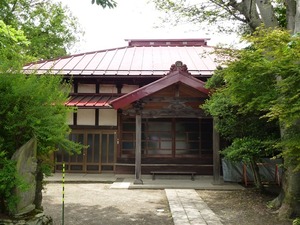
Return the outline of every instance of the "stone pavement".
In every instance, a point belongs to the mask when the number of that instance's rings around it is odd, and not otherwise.
[[[201,198],[195,190],[191,189],[165,189],[166,195],[168,199],[170,210],[172,214],[174,225],[222,225],[220,219],[207,205]]]
[[[201,198],[195,190],[240,190],[245,188],[236,183],[219,182],[218,184],[214,184],[212,176],[197,176],[193,182],[188,176],[182,177],[170,176],[158,177],[154,180],[152,180],[150,175],[145,175],[142,177],[143,183],[142,185],[134,185],[134,176],[130,175],[104,174],[65,174],[65,183],[111,183],[110,189],[165,189],[166,194],[169,204],[173,219],[174,225],[222,225],[220,218],[213,212]],[[60,182],[62,181],[60,173],[56,173],[51,177],[44,179],[48,182]]]

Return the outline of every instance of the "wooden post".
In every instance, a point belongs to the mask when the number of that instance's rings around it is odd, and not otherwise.
[[[219,134],[215,128],[215,118],[213,121],[213,183],[216,184],[221,184],[220,173],[220,152],[219,154],[220,148],[220,139]]]
[[[135,179],[134,184],[143,184],[143,182],[141,178],[141,129],[142,131],[141,122],[141,114],[142,113],[138,112],[136,114],[136,144],[135,161]]]

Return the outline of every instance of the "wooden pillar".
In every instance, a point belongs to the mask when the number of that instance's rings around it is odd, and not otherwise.
[[[219,154],[220,148],[220,139],[218,131],[215,128],[215,118],[213,121],[213,183],[216,184],[221,184],[220,171],[220,152]]]
[[[135,161],[135,179],[134,184],[143,184],[143,182],[141,178],[141,129],[142,131],[141,122],[141,114],[142,113],[138,112],[136,114],[136,144]]]

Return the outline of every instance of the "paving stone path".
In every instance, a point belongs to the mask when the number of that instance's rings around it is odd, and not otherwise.
[[[175,225],[222,225],[220,218],[211,210],[194,189],[165,189],[173,219]]]

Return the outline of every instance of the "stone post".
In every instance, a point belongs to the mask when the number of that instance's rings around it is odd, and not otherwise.
[[[32,211],[35,209],[34,203],[36,191],[36,180],[37,160],[36,156],[37,152],[37,139],[33,138],[29,140],[29,141],[16,151],[12,157],[12,160],[15,160],[17,162],[16,166],[18,174],[28,186],[27,190],[23,190],[18,187],[17,186],[15,192],[20,201],[17,204],[16,211],[14,216],[19,217]]]

